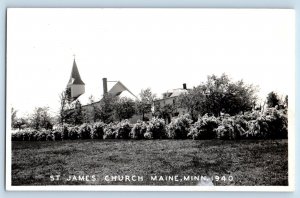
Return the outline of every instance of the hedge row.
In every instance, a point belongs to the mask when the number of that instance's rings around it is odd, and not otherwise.
[[[62,126],[50,131],[44,130],[37,131],[37,130],[28,129],[18,132],[12,134],[12,141],[53,141],[66,140],[89,139],[174,139],[231,139],[280,139],[287,138],[288,134],[287,125],[287,113],[283,110],[278,110],[274,108],[270,108],[263,113],[257,112],[259,111],[248,112],[242,115],[231,116],[225,115],[218,117],[205,115],[199,118],[197,122],[193,123],[189,115],[183,115],[173,119],[170,124],[166,125],[164,119],[154,118],[147,122],[138,121],[136,124],[131,124],[127,119],[117,123],[104,124],[103,122],[97,122],[93,124],[83,124],[80,126]]]

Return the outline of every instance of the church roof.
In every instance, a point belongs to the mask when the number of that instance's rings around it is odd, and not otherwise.
[[[73,65],[70,78],[68,84],[69,85],[73,84],[80,85],[85,85],[85,84],[82,80],[79,73],[77,65],[75,60],[74,58]]]
[[[124,84],[119,81],[107,92],[116,96],[119,96],[123,91],[127,91],[133,96],[136,98],[137,98]]]

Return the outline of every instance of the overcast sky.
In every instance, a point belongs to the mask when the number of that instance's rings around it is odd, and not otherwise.
[[[119,80],[136,95],[143,89],[149,87],[159,96],[164,92],[170,89],[182,87],[182,83],[187,83],[188,88],[195,86],[206,80],[207,75],[215,74],[220,75],[225,72],[234,80],[244,79],[246,83],[258,85],[260,89],[259,95],[264,98],[267,93],[273,90],[283,94],[287,94],[293,91],[291,85],[294,75],[295,54],[294,49],[294,11],[281,9],[282,10],[206,9],[9,9],[7,27],[7,89],[8,99],[7,104],[18,110],[20,114],[29,113],[36,107],[48,105],[53,113],[59,110],[59,95],[65,88],[69,79],[73,61],[73,54],[76,54],[76,61],[82,79],[86,85],[86,96],[94,95],[98,99],[103,94],[102,87],[102,78],[106,77],[110,80]]]

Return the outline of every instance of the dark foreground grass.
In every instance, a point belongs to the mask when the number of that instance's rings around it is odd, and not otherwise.
[[[12,142],[12,185],[72,185],[76,184],[87,185],[174,185],[197,185],[199,182],[197,176],[201,176],[213,177],[213,185],[288,185],[288,153],[287,140],[254,140],[232,141],[210,140],[204,141],[182,140],[145,140],[141,141],[133,140],[78,140],[76,141],[36,142]],[[106,181],[105,176],[111,180],[111,176],[118,176],[122,176],[126,175],[130,177],[130,181]],[[157,181],[151,180],[151,176],[173,176],[173,181],[172,177],[163,181]],[[59,180],[51,181],[51,175],[61,175]],[[132,178],[133,175],[142,177],[144,181],[133,181],[138,177]],[[85,176],[85,181],[80,181],[79,176]],[[75,175],[72,181],[67,181],[69,177]],[[224,176],[222,180],[216,181],[217,176],[221,177]],[[228,180],[229,176],[233,176],[233,181]],[[93,174],[96,179],[92,181]],[[174,181],[177,174],[178,180]],[[195,176],[194,181],[191,179]]]

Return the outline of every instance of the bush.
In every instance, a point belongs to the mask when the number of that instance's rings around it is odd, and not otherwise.
[[[36,136],[36,140],[39,141],[46,141],[47,139],[48,134],[49,136],[49,131],[42,131],[44,130],[37,132]]]
[[[22,141],[23,139],[22,133],[20,132],[15,132],[11,134],[12,141]]]
[[[55,141],[63,140],[62,139],[62,132],[56,129],[52,131],[53,139]]]
[[[288,136],[288,120],[287,115],[284,109],[279,110],[275,108],[268,108],[262,115],[255,120],[250,121],[249,124],[249,130],[246,134],[248,138],[263,139],[282,139],[282,138],[286,139]]]
[[[93,124],[92,135],[93,139],[103,139],[104,131],[104,127],[105,129],[106,124],[102,122],[97,122]]]
[[[183,115],[176,118],[172,119],[171,123],[169,124],[167,129],[168,133],[168,137],[172,139],[186,139],[189,132],[190,126],[191,128],[192,120],[191,121],[190,116],[187,114],[185,115]]]
[[[160,139],[167,138],[167,135],[165,121],[163,119],[157,118],[156,119],[155,117],[151,119],[148,126],[147,125],[147,130],[144,136],[147,139]]]
[[[81,139],[92,139],[92,127],[88,124],[85,123],[83,124],[78,128],[79,136]]]
[[[70,127],[70,125],[64,124],[62,127],[62,125],[54,127],[53,132],[54,140],[68,140],[69,138],[69,131],[68,131]]]
[[[143,121],[138,120],[136,124],[133,127],[130,133],[131,134],[129,134],[132,139],[143,139],[146,137],[144,136],[147,130],[147,124]]]
[[[46,140],[49,141],[54,141],[54,139],[55,141],[54,136],[52,131],[48,131],[47,133]]]
[[[244,120],[249,121],[255,120],[261,116],[261,112],[257,110],[253,110],[255,111],[248,111],[246,112],[242,115],[241,116]]]
[[[233,116],[231,117],[224,117],[221,122],[217,129],[215,130],[217,134],[217,138],[221,139],[225,139],[227,140],[232,139],[236,139],[237,135],[236,135],[234,118]]]
[[[132,127],[128,120],[123,120],[117,124],[115,132],[115,138],[118,139],[129,139],[130,136],[129,135],[131,131]]]
[[[213,116],[208,116],[206,113],[204,116],[199,118],[198,121],[193,124],[190,131],[188,135],[188,137],[192,137],[194,139],[213,139],[217,137],[216,132],[216,130],[218,126],[220,121],[215,117]]]
[[[269,134],[269,138],[274,139],[279,139],[284,138],[284,139],[288,138],[288,120],[287,113],[285,109],[281,109],[279,110],[275,108],[269,108],[265,113],[266,119],[269,126],[270,131],[272,131]]]
[[[80,138],[79,127],[75,126],[71,127],[68,127],[68,139],[73,140],[81,139]]]
[[[109,125],[108,123],[104,129],[104,132],[103,139],[115,139],[116,137],[116,133],[117,127],[116,123],[109,123]]]
[[[22,139],[24,141],[36,141],[38,133],[37,131],[29,128],[25,129],[22,133],[21,131]]]

